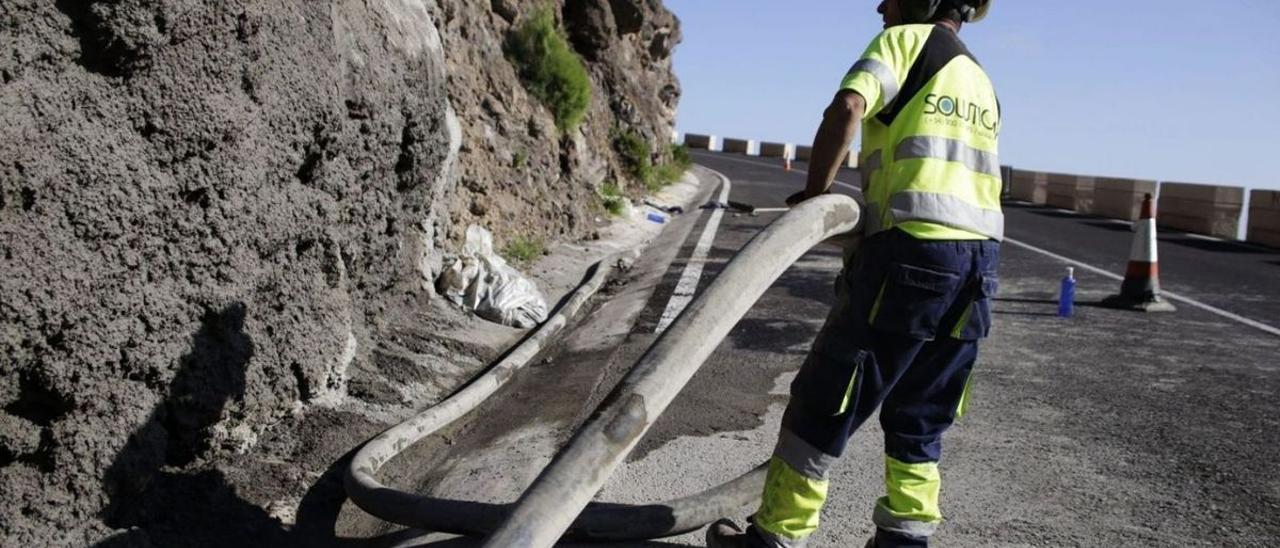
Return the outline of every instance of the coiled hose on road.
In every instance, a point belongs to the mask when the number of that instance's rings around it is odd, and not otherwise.
[[[437,432],[482,403],[534,357],[602,285],[612,271],[616,259],[605,260],[559,312],[494,367],[448,400],[390,429],[367,443],[354,457],[345,477],[347,494],[355,504],[370,514],[391,522],[427,530],[472,535],[492,534],[485,545],[497,547],[551,546],[561,538],[614,541],[659,538],[695,530],[757,501],[765,479],[763,465],[729,482],[688,497],[652,505],[630,505],[590,502],[613,472],[742,316],[792,263],[818,243],[855,230],[861,211],[853,198],[829,194],[798,205],[752,239],[650,349],[514,506],[441,499],[397,491],[376,481],[379,468],[414,443]]]

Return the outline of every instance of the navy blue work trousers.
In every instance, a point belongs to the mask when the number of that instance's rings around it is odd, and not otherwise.
[[[792,398],[783,420],[783,427],[826,455],[840,457],[850,437],[880,406],[886,456],[906,464],[940,461],[942,433],[955,422],[978,351],[978,341],[990,333],[992,300],[998,287],[999,244],[995,241],[922,241],[898,229],[890,229],[867,238],[837,281],[837,301],[791,387]],[[880,546],[923,546],[928,539],[892,538],[896,535],[881,530]]]

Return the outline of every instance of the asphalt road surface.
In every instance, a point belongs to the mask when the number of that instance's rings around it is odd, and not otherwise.
[[[1203,306],[1180,304],[1177,313],[1152,315],[1101,308],[1095,304],[1119,289],[1119,282],[1092,270],[1077,270],[1079,307],[1073,319],[1056,317],[1056,291],[1068,259],[1122,275],[1133,235],[1125,224],[1027,205],[1009,204],[995,329],[978,359],[969,412],[944,440],[942,505],[947,520],[935,540],[937,546],[1272,546],[1280,544],[1280,468],[1272,451],[1280,442],[1280,337],[1265,328],[1280,328],[1280,252],[1179,234],[1161,235],[1160,258],[1164,287]],[[832,285],[841,262],[839,249],[820,246],[805,256],[774,285],[720,346],[599,496],[603,501],[658,501],[692,493],[742,473],[768,457],[787,396],[786,388],[834,299]],[[499,502],[510,501],[650,343],[711,215],[690,213],[649,255],[623,291],[549,365],[516,382],[509,396],[457,433],[484,433],[451,449],[441,474],[417,482],[420,489]],[[882,489],[883,458],[877,421],[858,432],[831,477],[831,496],[812,546],[856,546],[871,534],[870,512]],[[803,185],[803,163],[787,173],[776,160],[697,152],[694,160],[731,180],[730,199],[772,209]],[[703,266],[699,287],[705,287],[732,255],[780,213],[722,216]],[[701,532],[632,546],[701,546]],[[839,180],[855,184],[856,172],[844,170]],[[591,328],[613,334],[603,346]]]

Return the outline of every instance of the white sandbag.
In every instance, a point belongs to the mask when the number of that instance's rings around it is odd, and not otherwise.
[[[492,235],[481,227],[473,225],[468,228],[466,240],[461,254],[442,273],[437,282],[437,289],[451,301],[490,321],[520,328],[532,328],[545,321],[547,314],[547,303],[535,284],[509,265],[493,251]]]

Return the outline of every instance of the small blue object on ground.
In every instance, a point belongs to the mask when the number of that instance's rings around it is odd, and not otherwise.
[[[662,215],[657,213],[649,212],[646,218],[651,221],[659,224],[663,224],[666,222],[666,218]]]
[[[1066,276],[1061,280],[1061,286],[1058,313],[1059,317],[1072,317],[1074,310],[1074,301],[1076,285],[1076,281],[1074,277],[1074,267],[1068,267]]]

